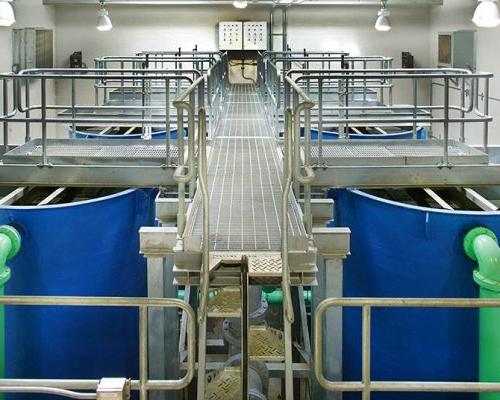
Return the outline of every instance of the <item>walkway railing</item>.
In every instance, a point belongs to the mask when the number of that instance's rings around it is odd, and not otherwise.
[[[129,380],[131,390],[139,391],[141,400],[147,400],[149,391],[167,391],[180,390],[188,386],[194,377],[196,352],[196,329],[195,314],[192,308],[186,302],[176,299],[130,298],[84,297],[50,297],[28,296],[0,296],[0,305],[39,307],[57,306],[68,307],[93,307],[102,308],[106,307],[135,308],[139,310],[139,378],[123,377]],[[186,367],[186,374],[183,378],[176,380],[149,380],[148,375],[148,310],[152,308],[177,308],[182,310],[187,319],[187,333],[186,348],[187,352]],[[49,394],[84,400],[97,398],[96,391],[100,381],[93,379],[73,379],[69,380],[57,379],[0,379],[0,393],[28,393]]]
[[[378,308],[500,308],[500,299],[446,299],[384,298],[331,298],[323,301],[317,308],[314,323],[314,368],[316,377],[320,385],[327,390],[338,392],[361,392],[363,400],[369,400],[372,392],[454,392],[463,393],[467,392],[476,393],[500,392],[500,383],[478,382],[396,382],[376,381],[372,380],[371,371],[372,360],[371,355],[371,320],[372,310]],[[323,375],[322,330],[323,316],[327,310],[334,307],[341,308],[362,308],[362,381],[338,382],[330,381]]]

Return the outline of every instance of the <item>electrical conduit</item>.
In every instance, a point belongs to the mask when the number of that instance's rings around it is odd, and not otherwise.
[[[495,298],[500,299],[500,249],[497,238],[494,232],[486,228],[479,227],[470,231],[464,238],[464,249],[467,256],[478,263],[478,268],[473,271],[474,281],[480,286],[480,297],[488,299]],[[479,378],[481,382],[495,383],[500,381],[500,308],[480,308],[479,315]],[[500,393],[483,393],[479,395],[481,400],[500,400]]]

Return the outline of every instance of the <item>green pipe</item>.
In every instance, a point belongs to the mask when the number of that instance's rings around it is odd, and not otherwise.
[[[0,226],[0,296],[3,296],[5,292],[5,285],[10,280],[11,274],[11,270],[6,264],[6,262],[15,257],[18,253],[21,247],[21,238],[17,230],[13,227],[4,225],[5,226]],[[5,310],[4,306],[0,306],[0,377],[5,378]],[[0,395],[0,399],[4,399],[4,394]]]
[[[478,268],[473,272],[474,281],[480,286],[480,297],[488,299],[500,299],[500,249],[495,233],[486,228],[480,227],[470,231],[464,238],[464,249],[467,256],[478,263]],[[481,308],[479,312],[479,378],[481,382],[495,383],[500,382],[500,308]],[[500,400],[500,393],[482,393],[479,400]]]
[[[283,304],[283,293],[281,289],[277,289],[271,292],[264,292],[263,290],[262,297],[263,299],[267,300],[268,303],[272,305],[278,305]],[[308,304],[312,303],[311,302],[312,292],[309,290],[304,290],[304,294],[305,302]]]

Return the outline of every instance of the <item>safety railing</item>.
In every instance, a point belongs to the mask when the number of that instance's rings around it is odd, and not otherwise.
[[[363,400],[369,400],[372,392],[432,392],[483,393],[500,392],[500,382],[446,382],[376,381],[372,380],[371,369],[372,362],[371,351],[371,334],[372,310],[382,308],[462,308],[466,309],[493,308],[500,308],[500,299],[440,299],[388,298],[331,298],[323,301],[317,308],[314,323],[314,371],[319,384],[326,390],[338,392],[361,392]],[[323,374],[323,346],[322,329],[323,317],[326,311],[332,307],[341,308],[362,308],[362,381],[330,381]]]
[[[203,57],[195,58],[187,56],[183,57],[163,56],[159,56],[155,57],[146,55],[147,56],[108,56],[95,59],[95,69],[102,70],[135,70],[135,76],[119,79],[111,79],[104,74],[101,78],[96,80],[95,85],[95,90],[96,104],[105,104],[114,98],[125,100],[129,98],[136,99],[141,99],[142,94],[151,91],[156,92],[161,94],[168,89],[174,97],[187,88],[189,85],[170,87],[166,88],[163,80],[149,80],[145,81],[141,79],[144,70],[160,70],[173,75],[179,75],[188,76],[193,80],[207,73],[208,70],[218,62],[217,58],[209,57]]]
[[[87,81],[89,90],[93,81],[104,74],[111,79],[119,79],[135,74],[135,70],[111,70],[104,72],[100,70],[39,69],[22,71],[18,74],[1,74],[0,79],[6,87],[10,81],[10,89],[4,102],[4,113],[0,118],[4,122],[4,148],[10,144],[8,130],[5,126],[11,123],[24,123],[26,131],[25,141],[31,140],[32,125],[39,125],[41,129],[42,159],[41,166],[50,166],[50,162],[47,151],[47,147],[50,124],[69,124],[74,133],[78,123],[93,126],[105,126],[138,125],[143,127],[143,133],[147,126],[165,127],[166,132],[170,132],[173,122],[171,116],[170,106],[172,102],[167,91],[163,103],[156,105],[149,104],[141,105],[99,105],[83,104],[79,102],[87,92],[82,87]],[[168,75],[162,71],[147,70],[142,77],[143,80],[164,80],[166,87],[175,82],[183,82],[192,83],[192,78],[185,76]],[[59,100],[56,105],[49,103],[49,96],[47,92],[47,86],[54,82],[67,86],[66,94],[69,99],[68,103]],[[165,165],[171,165],[170,152],[171,143],[170,135],[166,133],[166,154]],[[40,98],[40,104],[32,103],[32,98]],[[183,134],[179,134],[178,138],[183,138]],[[183,133],[182,127],[177,130]]]
[[[207,115],[202,102],[199,109],[194,108],[196,92],[202,100],[205,85],[210,85],[210,75],[205,75],[197,80],[185,91],[178,97],[174,103],[178,111],[178,124],[182,124],[184,119],[183,113],[187,112],[190,126],[194,125],[195,115],[198,114],[198,130],[197,134],[198,140],[198,192],[192,202],[200,201],[203,214],[202,225],[201,260],[200,283],[198,313],[199,332],[198,345],[198,397],[203,398],[205,391],[206,351],[206,339],[207,309],[209,297],[210,273],[209,267],[210,261],[210,229],[209,200],[207,170],[207,151],[206,146],[207,134],[206,123]],[[178,200],[177,237],[178,247],[183,248],[183,241],[186,228],[186,216],[185,185],[190,181],[190,188],[194,187],[195,171],[194,157],[188,156],[187,166],[180,165],[173,176],[178,183]],[[218,95],[209,90],[210,96],[215,95],[223,97],[225,85],[224,83]],[[190,155],[194,155],[194,147],[188,146]],[[222,104],[222,99],[216,102]],[[195,131],[188,127],[188,131]]]
[[[380,56],[352,56],[341,54],[329,56],[308,54],[304,55],[292,55],[286,54],[282,56],[272,54],[262,58],[263,63],[266,59],[280,69],[284,77],[292,71],[306,75],[313,72],[343,69],[350,70],[388,70],[393,68],[393,59],[388,57]],[[389,104],[392,104],[393,92],[393,83],[390,78],[379,80],[372,80],[366,77],[351,83],[349,96],[354,99],[356,97],[364,101],[380,99],[380,102],[385,103],[385,92],[388,92],[388,96]],[[324,80],[322,90],[327,90],[333,94],[346,89],[340,86],[338,81],[331,80]],[[311,95],[320,91],[320,89],[316,82],[308,81],[302,88]],[[286,105],[290,103],[290,94],[285,92],[284,96]],[[286,90],[285,86],[282,90]]]
[[[418,126],[425,124],[441,124],[443,128],[443,149],[442,166],[449,166],[449,156],[450,126],[458,123],[465,141],[465,124],[475,123],[482,124],[483,134],[483,148],[487,150],[489,138],[489,123],[493,120],[489,113],[489,102],[487,98],[480,104],[479,97],[480,87],[485,93],[489,93],[490,79],[494,76],[489,73],[473,73],[467,70],[451,69],[395,69],[389,70],[323,71],[325,70],[309,71],[306,76],[300,72],[291,71],[289,75],[296,83],[303,86],[305,82],[315,81],[320,88],[325,80],[334,80],[342,82],[347,92],[353,81],[361,79],[389,79],[400,82],[405,81],[411,84],[410,96],[413,102],[408,105],[390,105],[360,102],[349,102],[345,95],[337,104],[325,105],[323,91],[319,90],[318,106],[315,125],[318,131],[318,165],[324,164],[323,153],[323,126],[332,126],[336,128],[340,138],[349,139],[349,125],[356,126],[385,125],[394,126],[403,125],[412,127],[414,137],[416,140]],[[419,88],[421,84],[431,82],[442,82],[442,90],[443,104],[434,104],[435,94],[430,96],[429,101],[422,104],[419,100]],[[459,98],[456,104],[451,102],[450,90],[452,82],[462,82],[461,88],[464,92]],[[466,87],[470,87],[468,96],[465,92]],[[438,112],[443,114],[436,116]]]
[[[286,83],[286,76],[294,78],[298,76],[318,75],[325,74],[324,80],[312,79],[297,80],[298,85],[316,102],[322,105],[311,112],[320,120],[325,116],[323,111],[328,110],[328,105],[348,105],[354,103],[367,103],[373,105],[384,105],[387,98],[391,106],[393,102],[393,95],[394,83],[390,76],[379,79],[369,79],[368,74],[372,71],[384,71],[391,70],[393,59],[380,56],[354,57],[346,57],[342,55],[330,57],[307,57],[287,56],[282,58],[274,56],[261,57],[258,62],[258,83],[262,96],[265,100],[268,111],[273,107],[272,124],[275,128],[277,136],[282,133],[284,111],[292,102],[292,93]],[[347,82],[327,77],[331,65],[347,71],[365,71],[362,77],[354,76]]]
[[[147,400],[149,391],[167,391],[180,390],[188,386],[195,374],[196,342],[196,324],[194,311],[186,302],[176,299],[132,298],[86,297],[50,297],[28,296],[0,296],[0,305],[4,306],[41,307],[55,306],[60,307],[92,307],[103,308],[107,307],[130,308],[135,308],[139,310],[139,342],[138,346],[139,354],[139,379],[130,379],[133,377],[122,377],[130,380],[130,388],[139,392],[141,400]],[[187,349],[186,373],[183,378],[176,380],[149,380],[148,375],[148,310],[152,308],[176,308],[182,310],[187,320],[186,351]],[[99,380],[91,379],[0,379],[0,393],[27,393],[48,394],[83,400],[96,399]]]

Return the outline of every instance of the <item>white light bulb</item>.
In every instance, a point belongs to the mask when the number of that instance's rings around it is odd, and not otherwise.
[[[499,12],[497,0],[479,0],[479,3],[475,11],[472,21],[479,27],[483,27],[490,28],[498,26],[500,23],[500,12]]]
[[[390,17],[390,13],[387,9],[383,8],[379,10],[377,19],[375,25],[375,29],[378,31],[384,31],[386,32],[391,30],[392,28],[391,23],[389,17]]]
[[[113,26],[108,12],[105,8],[101,8],[98,13],[97,28],[100,31],[107,31],[111,30]]]
[[[14,11],[10,2],[6,1],[0,1],[0,26],[10,26],[14,24],[16,22],[15,18]]]

